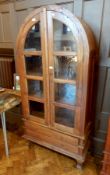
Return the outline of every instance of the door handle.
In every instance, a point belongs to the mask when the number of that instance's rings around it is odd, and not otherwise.
[[[53,66],[49,66],[49,69],[52,70],[53,70]]]

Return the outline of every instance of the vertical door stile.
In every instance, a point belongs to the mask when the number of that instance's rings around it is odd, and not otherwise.
[[[26,80],[26,76],[25,63],[24,47],[25,39],[24,40],[25,33],[22,34],[22,38],[21,42],[22,41],[20,45],[20,54],[19,58],[21,58],[20,63],[21,70],[20,68],[19,71],[21,86],[21,93],[22,95],[21,94],[22,99],[23,113],[25,119],[29,119],[29,109],[28,104],[29,106],[28,101],[28,93]]]
[[[44,73],[43,71],[44,83],[44,89],[45,105],[45,122],[48,126],[50,122],[49,102],[49,79],[48,66],[49,68],[48,63],[48,48],[47,33],[47,17],[46,17],[47,15],[46,8],[43,8],[43,11],[41,13],[41,17],[40,15],[41,21],[41,34],[42,38],[41,36],[42,50],[42,55],[43,69]]]
[[[49,10],[47,13],[47,21],[48,37],[48,49],[49,47],[48,51],[48,55],[49,63],[48,67],[49,73],[49,82],[50,80],[49,85],[50,88],[49,91],[50,98],[49,96],[50,102],[49,100],[50,104],[50,124],[52,128],[54,124],[54,115],[55,117],[54,112],[54,108],[53,104],[54,98],[54,81],[53,83],[54,75],[54,69],[53,65],[54,66],[53,51],[53,27],[52,18],[52,14]]]

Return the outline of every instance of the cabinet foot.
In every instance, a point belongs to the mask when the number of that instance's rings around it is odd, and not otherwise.
[[[83,164],[83,162],[77,161],[77,163],[76,168],[82,170]]]

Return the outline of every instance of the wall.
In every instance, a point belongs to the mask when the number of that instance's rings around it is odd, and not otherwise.
[[[26,0],[22,1],[17,1],[13,3],[4,4],[0,5],[0,47],[16,48],[15,47],[16,37],[20,27],[24,19],[33,9],[37,8],[42,5],[52,4],[58,4],[63,6],[67,8],[77,16],[83,19],[89,24],[93,31],[95,35],[99,49],[100,58],[98,66],[96,71],[99,73],[98,79],[97,100],[96,104],[95,129],[94,139],[95,145],[95,152],[99,154],[101,154],[103,149],[104,142],[107,130],[108,116],[110,113],[110,95],[109,91],[110,87],[110,41],[109,33],[110,29],[110,24],[108,20],[110,16],[110,0],[73,0],[75,1],[67,0],[52,0],[54,1],[48,0]]]

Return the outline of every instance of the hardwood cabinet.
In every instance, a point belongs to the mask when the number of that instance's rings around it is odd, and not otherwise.
[[[110,173],[110,117],[109,119],[108,130],[107,135],[105,148],[104,153],[104,158],[103,163],[102,170],[100,174],[101,175],[109,175]]]
[[[78,19],[67,10],[58,6],[45,6],[47,7],[42,7],[32,12],[26,19],[20,30],[18,37],[16,51],[18,72],[19,72],[20,77],[22,100],[22,104],[24,119],[24,136],[25,138],[71,157],[76,159],[78,163],[78,167],[84,162],[88,146],[89,140],[88,138],[90,134],[92,119],[92,96],[94,67],[96,55],[96,47],[94,38],[88,26],[83,22]]]

